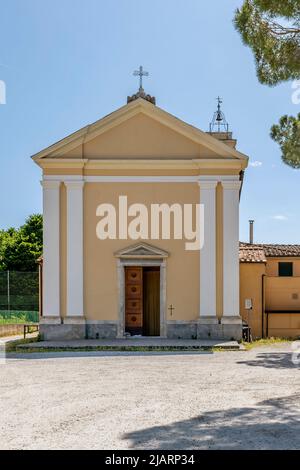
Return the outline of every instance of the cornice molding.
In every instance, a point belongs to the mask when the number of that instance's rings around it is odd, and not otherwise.
[[[245,167],[245,161],[235,159],[223,158],[200,159],[186,158],[179,159],[162,157],[161,159],[153,159],[149,158],[121,159],[117,158],[107,159],[68,159],[70,158],[55,159],[45,158],[37,160],[36,163],[44,170],[57,170],[61,169],[76,170],[111,170],[115,171],[120,170],[172,170],[210,170],[243,170]]]

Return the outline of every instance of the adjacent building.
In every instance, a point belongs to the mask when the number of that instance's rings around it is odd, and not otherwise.
[[[251,326],[253,338],[270,337],[286,337],[293,338],[300,337],[300,245],[280,245],[240,243],[240,309],[243,319]]]

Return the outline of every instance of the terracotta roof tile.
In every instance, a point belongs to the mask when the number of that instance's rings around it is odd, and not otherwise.
[[[300,256],[300,245],[265,245],[264,248],[267,257],[291,257],[296,256],[296,257]]]
[[[240,262],[249,263],[266,263],[266,259],[264,250],[260,247],[252,246],[251,247],[245,246],[247,247],[240,246],[239,253],[239,258]]]
[[[240,262],[266,262],[266,258],[271,257],[300,257],[300,245],[292,245],[270,244],[260,244],[240,243]]]

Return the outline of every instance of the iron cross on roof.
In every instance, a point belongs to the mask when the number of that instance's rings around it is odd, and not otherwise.
[[[139,70],[134,71],[133,75],[135,76],[139,76],[140,78],[140,90],[144,89],[143,88],[143,76],[149,76],[149,74],[148,72],[143,70],[143,66],[141,66],[140,65]]]

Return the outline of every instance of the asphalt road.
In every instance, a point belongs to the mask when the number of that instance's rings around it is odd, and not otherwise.
[[[290,343],[246,351],[207,353],[118,353],[113,352],[28,354],[10,357],[5,364],[0,365],[0,449],[255,449],[300,449],[300,366],[292,364]]]

